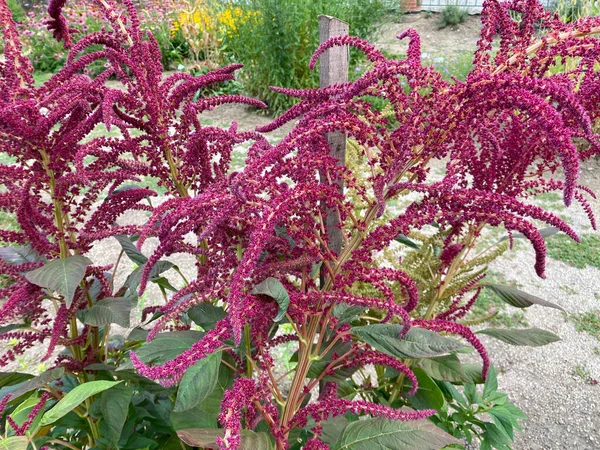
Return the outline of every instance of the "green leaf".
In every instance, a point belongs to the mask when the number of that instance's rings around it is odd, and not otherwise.
[[[551,332],[537,328],[523,329],[501,329],[489,328],[477,332],[477,334],[484,334],[492,337],[512,345],[527,346],[543,346],[560,340],[560,337]]]
[[[176,431],[191,428],[217,428],[217,417],[221,410],[221,404],[223,395],[226,390],[230,388],[233,383],[233,371],[225,365],[221,365],[216,386],[210,395],[201,403],[192,409],[180,413],[172,411],[170,415],[170,419],[173,427]]]
[[[323,422],[321,422],[322,428],[320,439],[321,440],[330,446],[332,446],[337,443],[343,432],[348,423],[348,419],[345,416],[341,415],[339,416],[333,417]]]
[[[187,369],[179,385],[175,404],[173,412],[181,412],[191,409],[202,402],[211,394],[215,387],[218,377],[222,354],[221,352],[216,352],[196,362],[194,365]]]
[[[129,237],[125,235],[114,235],[115,239],[119,242],[124,252],[129,258],[133,262],[140,266],[145,264],[149,260],[139,251],[138,251],[135,245]]]
[[[67,307],[70,307],[76,290],[79,284],[84,278],[86,269],[93,262],[88,258],[80,255],[76,255],[65,258],[57,259],[46,263],[43,267],[36,269],[25,274],[26,279],[33,284],[58,292],[65,300]]]
[[[467,402],[465,398],[451,383],[447,382],[439,382],[438,385],[446,398],[452,399],[458,403],[466,406]]]
[[[418,382],[418,388],[416,393],[412,396],[407,397],[408,402],[416,409],[420,410],[427,409],[441,410],[445,403],[444,395],[438,386],[424,370],[416,368],[413,370]],[[411,389],[407,386],[405,386],[405,392]]]
[[[349,323],[355,319],[366,310],[362,307],[352,306],[342,303],[335,303],[333,310],[333,315],[338,318],[340,323]]]
[[[265,295],[274,298],[279,305],[278,313],[274,320],[276,322],[280,321],[284,317],[289,305],[290,299],[288,294],[285,288],[281,282],[275,278],[269,277],[254,287],[251,294],[258,295]]]
[[[463,368],[465,372],[466,381],[473,384],[483,384],[484,382],[482,376],[482,364],[463,364]]]
[[[483,395],[483,399],[488,399],[490,395],[497,391],[498,387],[497,375],[494,367],[490,366],[487,377],[484,384]]]
[[[16,265],[26,263],[36,262],[41,260],[39,253],[29,245],[25,246],[5,247],[0,248],[0,258],[6,263],[12,265]]]
[[[113,298],[106,298],[98,301],[90,308],[82,311],[80,319],[83,323],[98,327],[114,323],[126,328],[130,326],[130,313],[132,306],[132,300],[124,297],[115,297]]]
[[[33,375],[24,373],[14,372],[0,372],[0,388],[13,385],[18,384],[33,378]]]
[[[27,450],[29,442],[28,436],[14,436],[4,439],[0,440],[0,450]]]
[[[193,428],[191,429],[180,430],[176,433],[182,441],[187,444],[194,447],[201,447],[207,450],[219,449],[215,442],[217,437],[224,436],[224,430],[217,429]],[[237,450],[272,450],[274,447],[268,435],[262,432],[257,433],[244,429],[241,432],[241,442]]]
[[[336,359],[345,354],[350,350],[350,343],[344,343],[338,340],[325,355],[324,355],[318,360],[313,361],[308,371],[307,376],[309,378],[318,378],[327,368],[332,362],[335,356]],[[323,378],[324,381],[341,381],[349,378],[359,369],[356,367],[345,367],[337,370]],[[298,353],[296,351],[292,357],[297,362]],[[322,345],[327,348],[330,342],[326,342]]]
[[[208,303],[202,303],[191,308],[187,312],[190,319],[205,330],[209,330],[215,327],[216,323],[220,320],[226,317],[226,313],[222,307],[218,307]]]
[[[126,421],[130,402],[134,393],[133,389],[124,385],[119,385],[111,388],[102,393],[99,400],[101,413],[106,430],[103,436],[108,439],[110,443],[116,447],[121,437],[123,427]]]
[[[97,381],[91,381],[80,385],[76,387],[64,396],[54,407],[44,414],[42,421],[42,426],[51,424],[58,420],[74,409],[88,398],[94,395],[104,391],[122,382],[123,381],[108,381],[101,380]]]
[[[514,439],[513,423],[513,419],[511,413],[506,409],[500,406],[496,406],[488,411],[488,413],[492,418],[496,426],[502,431],[512,440]]]
[[[399,234],[394,240],[400,243],[412,248],[416,250],[420,250],[420,246],[416,243],[403,234]]]
[[[447,445],[461,442],[456,439],[427,420],[409,421],[405,422],[395,421],[385,418],[372,418],[352,422],[345,428],[334,450],[424,450],[436,450]]]
[[[471,404],[476,404],[480,402],[481,400],[479,394],[478,394],[476,385],[471,383],[468,383],[464,385],[464,387],[463,392],[465,396],[470,403]]]
[[[416,362],[417,366],[424,370],[430,376],[435,379],[440,381],[459,382],[468,381],[462,364],[456,355],[452,354],[452,355],[441,356],[432,358],[420,359]]]
[[[64,367],[59,367],[43,373],[36,377],[31,379],[12,392],[12,398],[15,399],[25,394],[34,390],[37,390],[50,383],[62,377],[64,373]]]
[[[509,437],[493,423],[485,422],[484,424],[485,434],[484,432],[485,437],[489,442],[492,447],[498,450],[511,450],[508,445]]]
[[[384,324],[374,324],[365,326],[352,328],[351,333],[378,350],[395,357],[400,358],[420,358],[440,356],[465,347],[459,341],[444,337],[432,331],[420,328],[411,328],[405,336],[400,340],[398,337],[402,328],[402,325]]]
[[[177,268],[177,266],[171,262],[166,260],[159,260],[152,268],[149,275],[151,281],[157,281],[159,277],[158,276],[164,272],[173,268]]]
[[[146,364],[161,364],[166,362],[175,358],[180,354],[187,350],[204,336],[204,332],[192,331],[179,331],[177,332],[170,332],[158,334],[152,341],[144,343],[140,348],[135,351],[140,360]],[[130,362],[120,365],[119,370],[129,369],[133,367]]]
[[[534,304],[553,308],[565,311],[562,307],[510,286],[495,284],[481,284],[481,286],[489,289],[496,293],[501,300],[515,307],[522,308],[526,308]]]

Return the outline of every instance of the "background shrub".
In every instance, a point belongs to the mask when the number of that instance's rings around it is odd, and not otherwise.
[[[438,28],[443,28],[447,26],[454,26],[464,22],[469,13],[466,10],[456,5],[449,4],[442,9],[440,13],[440,18],[438,24]]]
[[[242,77],[247,93],[266,102],[270,110],[275,113],[281,112],[293,104],[294,100],[270,91],[269,86],[281,86],[293,88],[318,86],[318,71],[312,71],[307,68],[312,51],[318,46],[319,36],[317,16],[321,14],[334,16],[350,24],[350,34],[366,38],[371,35],[384,15],[385,9],[383,2],[376,0],[315,0],[246,0],[235,5],[239,8],[235,10],[236,28],[228,27],[229,32],[223,34],[224,51],[234,60],[245,64]]]

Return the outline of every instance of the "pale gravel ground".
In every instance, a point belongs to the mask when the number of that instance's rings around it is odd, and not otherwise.
[[[486,336],[482,338],[499,373],[499,389],[507,393],[512,401],[526,413],[529,419],[523,425],[523,432],[517,434],[513,449],[520,450],[600,449],[600,384],[593,384],[575,374],[575,369],[580,365],[592,380],[600,380],[600,354],[596,353],[600,347],[600,340],[585,333],[577,332],[572,322],[567,320],[562,312],[554,309],[533,306],[525,310],[525,317],[531,327],[537,327],[554,332],[561,337],[561,341],[542,347],[535,348],[510,346]],[[592,267],[578,269],[561,262],[548,258],[545,281],[537,277],[533,268],[534,258],[532,248],[520,244],[519,250],[510,252],[493,263],[490,268],[502,274],[507,280],[517,282],[520,289],[560,305],[570,314],[600,310],[600,300],[594,295],[600,295],[600,271]],[[580,233],[595,233],[589,226],[586,216],[576,205],[561,212],[569,217],[568,221]],[[600,169],[597,162],[586,163],[582,176],[583,183],[597,189]],[[596,215],[600,215],[600,203],[594,200],[592,206]],[[566,294],[564,287],[570,288]]]

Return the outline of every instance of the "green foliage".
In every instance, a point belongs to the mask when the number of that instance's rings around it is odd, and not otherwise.
[[[593,235],[581,235],[581,243],[577,243],[565,235],[561,234],[548,239],[547,244],[547,253],[550,258],[562,261],[577,268],[584,268],[588,265],[596,268],[600,268],[600,237]]]
[[[464,348],[462,344],[453,339],[444,337],[434,332],[419,328],[411,328],[406,335],[401,339],[398,338],[402,329],[401,325],[381,324],[377,324],[353,328],[352,333],[363,341],[369,344],[379,351],[386,353],[397,358],[417,358],[439,356]]]
[[[432,64],[440,73],[444,79],[449,80],[454,77],[460,80],[465,80],[472,67],[473,56],[471,52],[465,51],[456,52],[445,55],[424,58],[424,64]]]
[[[272,92],[268,86],[280,86],[290,88],[304,88],[318,85],[318,70],[309,71],[308,63],[312,53],[319,45],[319,29],[317,17],[321,14],[330,15],[350,23],[350,34],[365,38],[372,34],[383,15],[384,9],[382,2],[378,0],[298,0],[245,0],[234,4],[245,12],[239,15],[245,19],[236,21],[236,28],[223,35],[224,53],[229,54],[234,60],[246,64],[241,75],[245,91],[250,95],[266,102],[273,113],[280,113],[293,104],[293,100],[285,96]]]
[[[444,28],[448,26],[455,26],[465,21],[468,15],[467,11],[457,5],[447,4],[440,12],[438,23],[438,29]]]
[[[336,445],[331,448],[335,450],[368,450],[376,448],[400,450],[418,449],[423,450],[433,450],[459,442],[444,434],[427,420],[407,422],[394,421],[384,418],[372,418],[349,423],[343,431]]]
[[[514,430],[521,430],[519,422],[527,418],[523,412],[508,400],[507,395],[498,391],[498,384],[495,371],[492,366],[482,390],[474,384],[466,383],[461,393],[454,385],[448,382],[437,382],[444,395],[448,405],[434,416],[433,421],[442,429],[457,438],[466,440],[467,443],[472,443],[476,437],[481,443],[481,449],[507,449],[514,438]]]
[[[557,13],[562,21],[568,23],[587,16],[596,16],[600,14],[600,7],[596,0],[555,0],[549,4],[549,9]]]
[[[588,311],[583,313],[576,314],[572,314],[568,316],[569,320],[573,322],[577,331],[581,332],[585,332],[595,337],[600,340],[600,310],[596,310],[592,311]]]
[[[281,282],[275,278],[270,277],[254,287],[251,294],[259,295],[265,295],[275,299],[279,306],[278,314],[274,319],[275,322],[280,321],[286,314],[290,301],[289,295]]]
[[[78,255],[66,258],[53,260],[47,263],[40,268],[26,273],[27,280],[31,283],[50,290],[55,291],[64,298],[67,307],[70,307],[76,290],[79,284],[84,278],[87,266],[93,263],[89,258]]]
[[[11,11],[13,20],[18,23],[22,22],[25,18],[26,14],[22,6],[19,2],[18,0],[7,0],[7,4]]]
[[[537,328],[523,329],[516,329],[510,330],[494,328],[488,328],[477,332],[477,334],[485,334],[508,344],[522,346],[543,346],[560,340],[560,338],[555,334],[551,332]]]

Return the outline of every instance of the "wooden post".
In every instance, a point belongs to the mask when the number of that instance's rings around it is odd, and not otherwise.
[[[330,48],[320,56],[320,86],[323,87],[338,83],[348,82],[349,51],[347,46]],[[349,34],[349,24],[331,16],[319,15],[320,42],[322,43],[335,36]],[[327,208],[326,213],[326,227],[331,250],[338,254],[340,253],[342,246],[342,237],[341,230],[336,227],[339,225],[339,218],[336,210]],[[329,145],[331,154],[337,158],[339,165],[345,165],[346,139],[346,133],[336,132],[327,134],[327,138]],[[338,184],[341,192],[343,189],[343,182],[340,180]]]

